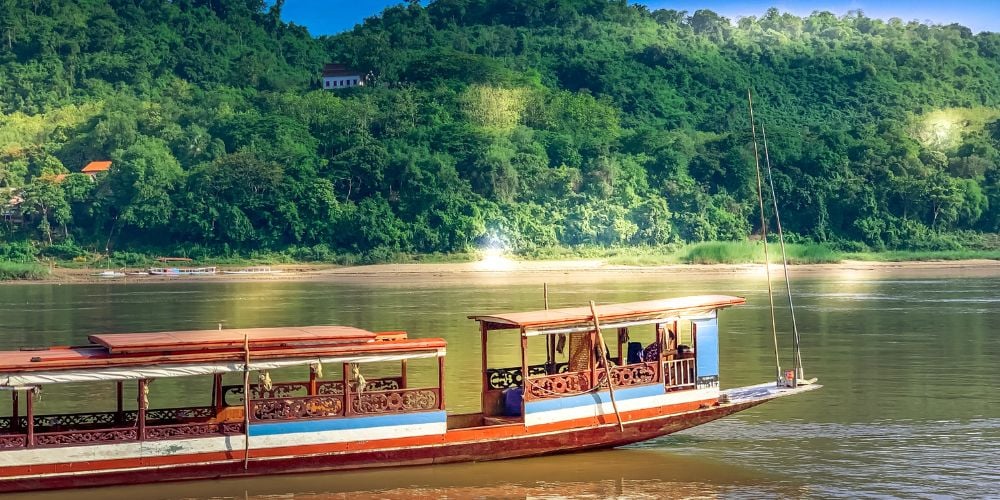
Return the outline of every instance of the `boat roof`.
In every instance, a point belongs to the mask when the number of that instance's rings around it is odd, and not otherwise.
[[[72,372],[98,380],[108,380],[142,378],[140,371],[154,367],[162,372],[161,376],[176,376],[200,373],[221,373],[242,370],[246,355],[245,338],[250,352],[250,370],[345,360],[359,362],[444,356],[446,342],[442,339],[409,339],[405,332],[374,332],[347,326],[292,327],[186,331],[124,334],[99,334],[89,336],[90,345],[66,347],[28,348],[16,351],[0,351],[0,386],[22,385],[44,379],[55,382],[76,380],[72,377],[60,375]],[[44,374],[34,377],[18,376],[31,373]],[[198,367],[194,373],[190,367]]]
[[[310,326],[303,327],[259,328],[227,330],[169,331],[165,332],[91,335],[87,338],[92,343],[103,346],[112,354],[121,354],[164,351],[173,352],[198,351],[224,349],[244,349],[244,335],[252,351],[264,348],[281,347],[342,345],[348,343],[370,342],[377,340],[388,340],[393,337],[349,326]]]
[[[673,318],[694,317],[710,315],[717,309],[745,303],[745,298],[736,296],[722,295],[700,295],[625,303],[596,305],[595,310],[602,326],[608,328],[664,321]],[[578,329],[593,329],[593,314],[589,306],[568,308],[469,316],[469,318],[482,322],[491,330],[520,328],[529,332],[546,333],[561,333]]]

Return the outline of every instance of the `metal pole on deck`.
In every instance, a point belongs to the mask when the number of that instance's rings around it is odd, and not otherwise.
[[[754,120],[752,100],[752,95],[750,89],[748,89],[748,101],[753,144],[754,148],[758,197],[760,214],[762,241],[763,239],[764,263],[765,271],[767,282],[770,311],[776,367],[776,383],[780,385],[783,379],[780,364],[780,357],[778,347],[776,327],[775,309],[771,279],[770,272],[770,266],[767,242],[767,226],[764,208],[762,178],[756,135],[756,128]]]
[[[249,377],[250,349],[249,345],[248,332],[244,331],[244,355],[245,359],[244,370],[244,424],[245,444],[243,466],[244,470],[248,470],[249,450],[249,435],[250,413],[250,388]]]

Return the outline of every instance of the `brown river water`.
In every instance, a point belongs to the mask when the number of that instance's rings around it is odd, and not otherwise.
[[[621,449],[518,460],[349,472],[128,486],[20,495],[35,499],[84,497],[105,499],[204,498],[438,498],[885,497],[998,497],[1000,485],[1000,278],[953,277],[905,278],[846,273],[792,280],[806,376],[819,378],[824,389],[776,401],[704,426]],[[726,310],[720,316],[721,381],[724,389],[773,379],[774,363],[766,284],[762,277],[742,275],[675,276],[651,273],[594,276],[575,272],[513,280],[500,275],[476,275],[444,281],[410,276],[399,282],[276,281],[180,283],[35,284],[0,286],[0,349],[85,343],[87,334],[213,328],[221,321],[227,327],[345,324],[373,330],[407,330],[412,337],[444,337],[448,342],[446,389],[449,409],[454,412],[477,411],[480,385],[478,328],[467,314],[542,308],[542,281],[550,281],[551,307],[584,306],[591,299],[604,303],[709,293],[747,296],[748,305]],[[85,391],[46,387],[37,412],[101,410],[114,405],[114,387],[97,384]],[[208,403],[208,383],[158,380],[150,398],[153,407]],[[787,309],[781,308],[778,319],[782,364],[790,364]],[[518,365],[514,338],[491,342],[491,353],[509,345],[510,366]],[[411,379],[432,381],[436,370],[414,365]],[[786,303],[780,281],[775,280],[779,307]],[[9,404],[0,403],[0,414],[9,414]]]

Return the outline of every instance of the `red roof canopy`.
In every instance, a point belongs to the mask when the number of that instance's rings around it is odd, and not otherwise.
[[[601,323],[637,321],[680,315],[737,305],[745,303],[745,298],[725,295],[702,295],[628,303],[597,305],[595,309]],[[592,324],[593,315],[589,306],[582,307],[469,316],[470,319],[489,323],[491,328],[521,328],[530,329],[564,327]]]
[[[310,326],[299,327],[188,331],[127,334],[101,334],[88,337],[95,345],[76,347],[58,347],[12,351],[0,351],[0,373],[54,370],[88,369],[110,367],[137,367],[163,365],[223,362],[242,362],[244,358],[244,334],[248,337],[252,360],[308,358],[321,356],[393,354],[442,349],[447,345],[443,339],[407,339],[405,332],[385,332],[377,333],[347,326]]]

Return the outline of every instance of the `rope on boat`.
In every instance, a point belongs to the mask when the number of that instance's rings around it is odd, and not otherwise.
[[[612,405],[614,411],[619,425],[620,431],[624,433],[624,426],[617,404],[615,396],[614,385],[612,381],[606,346],[600,327],[598,315],[597,315],[594,301],[592,299],[589,304],[592,314],[593,322],[598,340],[601,359],[604,366],[608,382],[609,392]]]
[[[800,340],[795,314],[788,272],[788,262],[786,254],[785,244],[779,210],[776,199],[776,192],[774,186],[771,166],[769,156],[768,145],[764,123],[762,121],[762,134],[765,156],[768,180],[769,182],[782,256],[784,280],[785,281],[793,332],[793,372],[795,376],[793,380],[793,386],[798,386],[798,380],[804,379],[804,370],[801,359]]]
[[[764,252],[765,270],[767,279],[768,291],[774,348],[776,367],[776,382],[780,384],[782,380],[782,371],[780,365],[780,358],[778,349],[775,310],[770,273],[770,267],[767,244],[767,233],[763,197],[762,176],[759,157],[752,103],[752,95],[750,89],[748,89],[748,98],[751,127],[755,158],[758,198],[759,204],[762,236]]]

